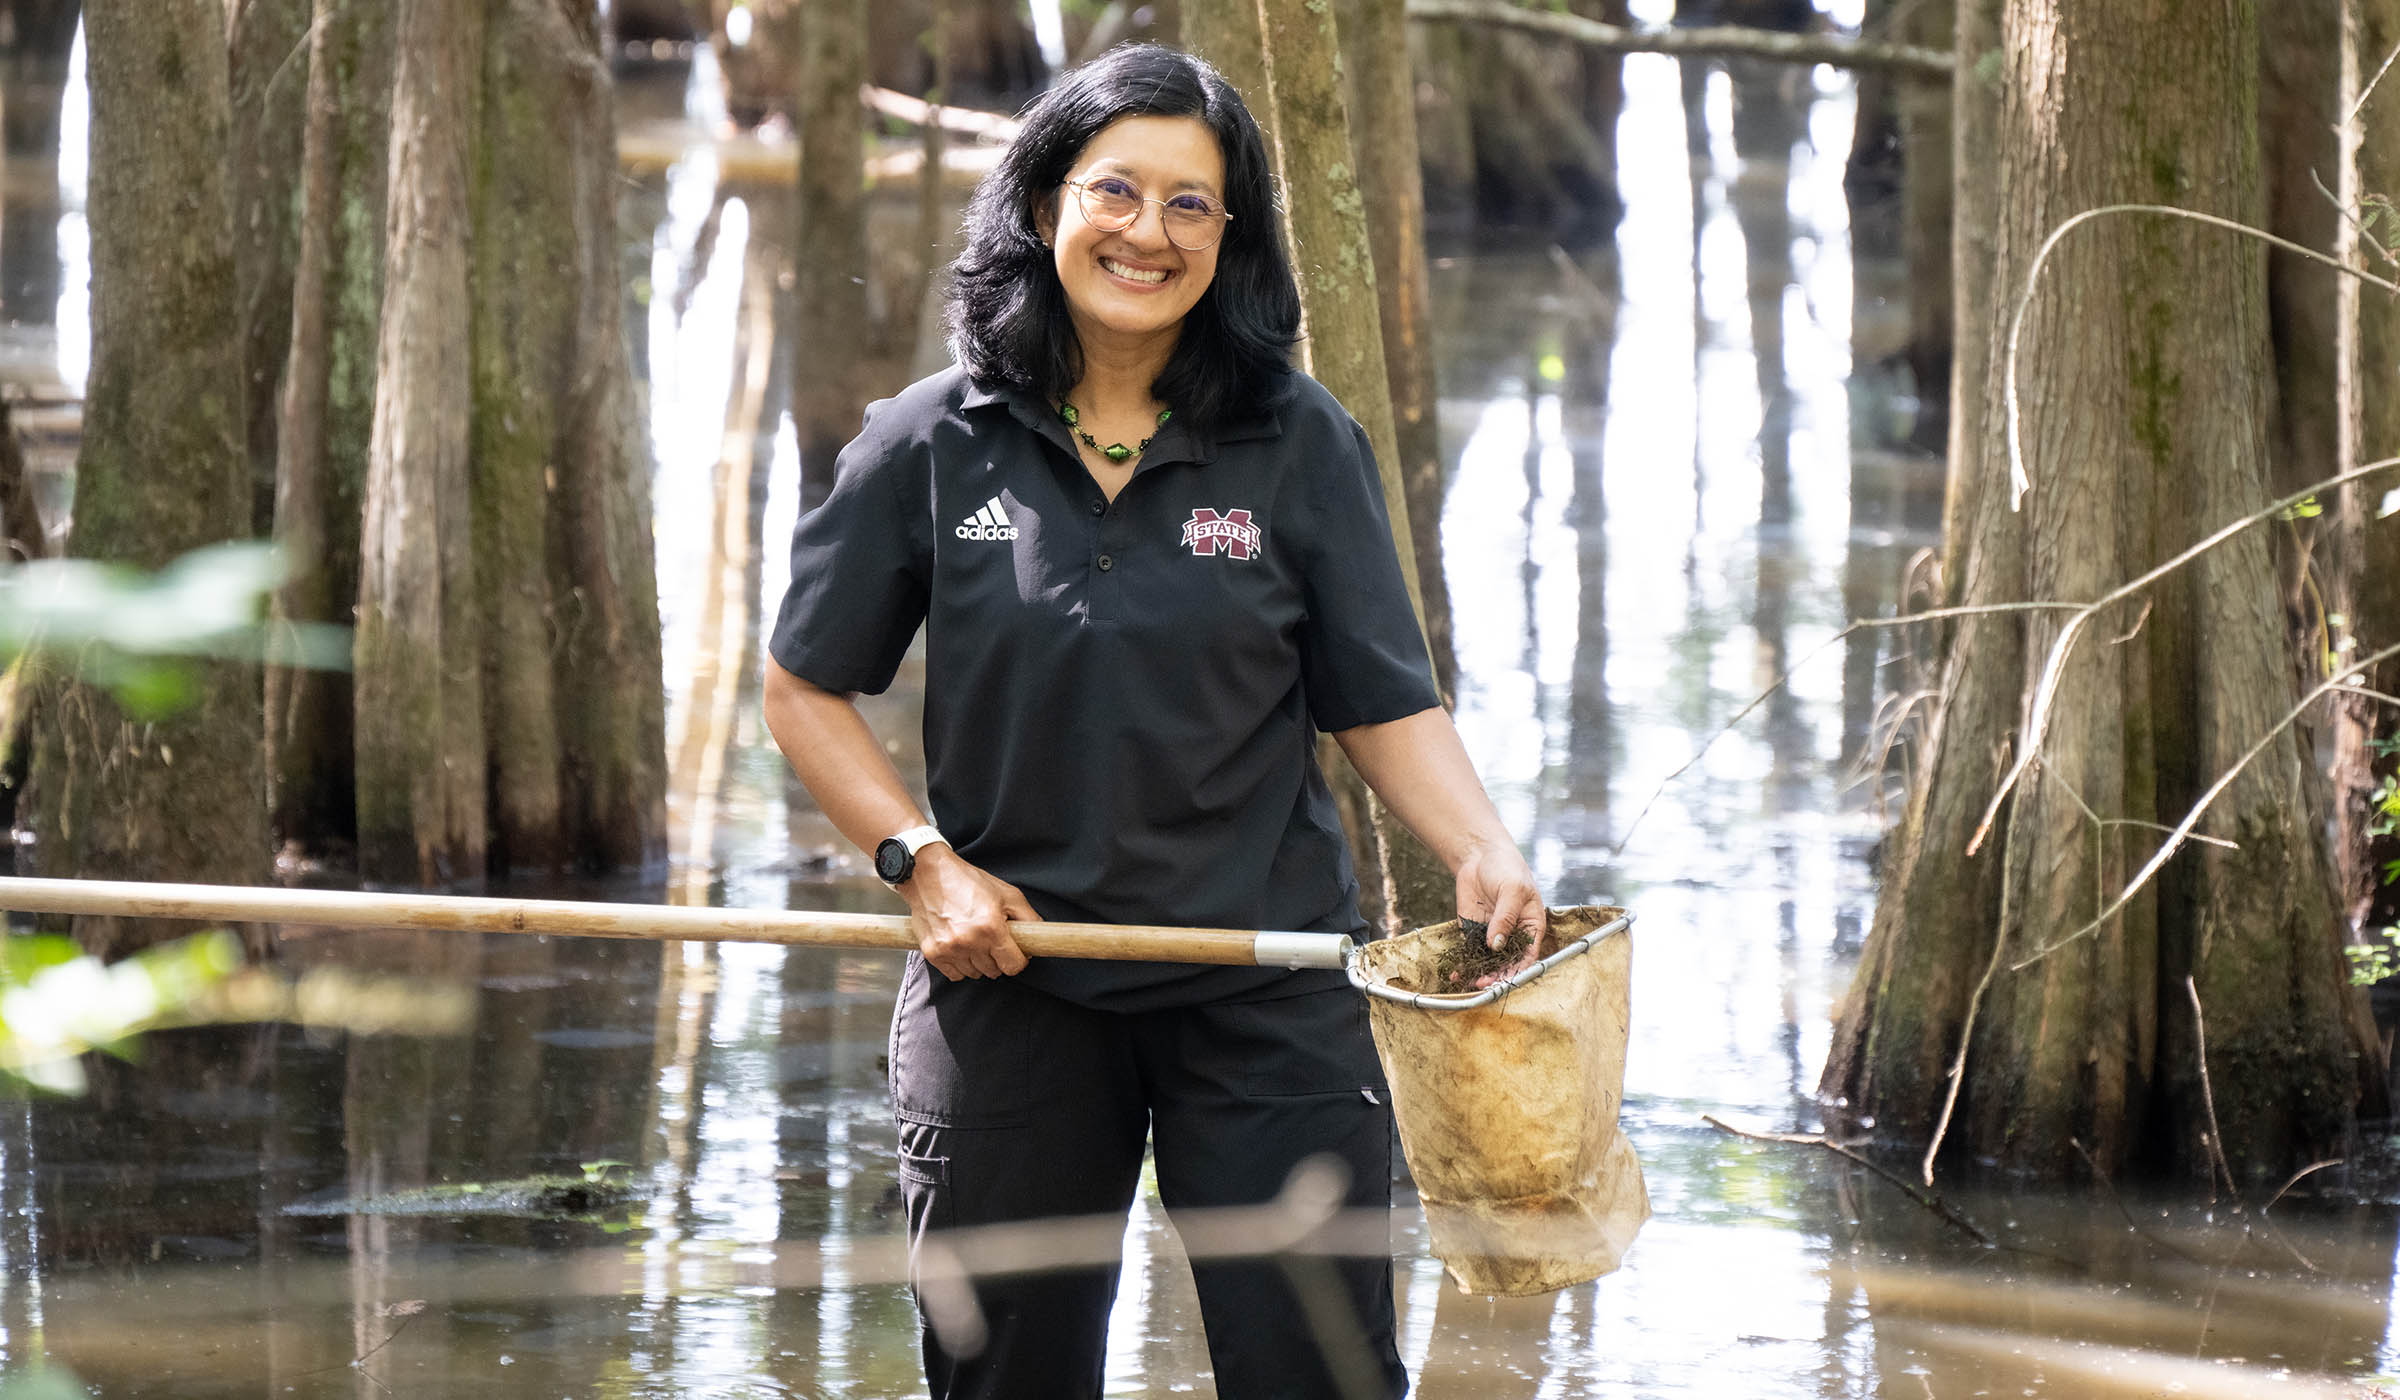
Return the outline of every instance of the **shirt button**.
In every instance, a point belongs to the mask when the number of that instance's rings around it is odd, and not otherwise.
[[[1095,500],[1090,503],[1090,513],[1098,517],[1106,512],[1107,506],[1104,501]]]
[[[1097,557],[1097,566],[1103,573],[1113,569],[1113,559],[1111,555],[1103,554]]]

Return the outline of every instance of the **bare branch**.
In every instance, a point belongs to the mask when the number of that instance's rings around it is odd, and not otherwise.
[[[2400,268],[2400,255],[2396,255],[2373,236],[2351,207],[2343,202],[2339,196],[2325,186],[2312,166],[2309,172],[2312,183],[2360,238],[2362,245],[2370,249],[2388,265]]]
[[[2345,128],[2353,126],[2375,89],[2394,65],[2395,60],[2400,60],[2400,47],[2396,47],[2386,58],[2373,76],[2363,88],[2343,124]]]
[[[1665,791],[1700,761],[1715,743],[1786,686],[1801,667],[1858,632],[1957,617],[1997,615],[2033,611],[2078,611],[2083,605],[2065,602],[2038,601],[2021,603],[1957,606],[1889,617],[1856,620],[1819,644],[1790,666],[1706,739],[1683,764],[1662,779],[1629,823],[1610,854],[1621,856],[1638,826]]]
[[[2029,268],[2026,283],[2011,313],[2004,372],[2004,408],[2010,471],[2012,509],[2021,507],[2022,498],[2032,487],[2023,462],[2021,443],[2021,414],[2017,384],[2020,337],[2038,280],[2050,255],[2068,233],[2083,224],[2108,215],[2138,213],[2180,218],[2241,234],[2311,259],[2344,274],[2400,294],[2400,284],[2377,276],[2298,243],[2230,219],[2173,206],[2149,204],[2115,204],[2084,211],[2062,222],[2043,242]]]
[[[2013,893],[2004,868],[2001,886],[2001,911],[1995,925],[1994,944],[1991,955],[1971,994],[1961,1025],[1957,1046],[1947,1077],[1947,1085],[1940,1114],[1921,1161],[1920,1169],[1923,1180],[1929,1187],[1932,1183],[1935,1162],[1953,1116],[1963,1085],[1964,1071],[1982,999],[1995,978],[2007,944],[2007,931]]]
[[[1407,0],[1406,13],[1411,20],[1469,22],[1519,30],[1570,41],[1604,52],[1652,52],[1684,57],[1740,56],[1854,68],[1879,68],[1920,80],[1948,82],[1955,68],[1954,55],[1944,50],[1912,45],[1866,42],[1812,34],[1790,34],[1739,26],[1709,26],[1667,29],[1632,29],[1557,11],[1520,7],[1491,0]]]
[[[2212,783],[2144,866],[2093,920],[2056,941],[2044,945],[2010,969],[2016,972],[2093,932],[2122,909],[2192,835],[2192,829],[2214,802],[2264,749],[2295,722],[2308,706],[2329,693],[2358,693],[2349,683],[2358,672],[2400,654],[2400,643],[2378,651],[2344,669],[2344,674],[2316,685]]]
[[[1989,833],[2003,802],[2040,753],[2067,656],[2086,625],[2099,613],[2255,525],[2274,518],[2317,493],[2399,466],[2400,456],[2369,463],[2302,488],[2218,529],[2202,540],[2081,608],[2062,628],[2051,649],[2035,687],[2024,727],[2026,738],[2014,763],[1994,794],[1966,849],[1969,856],[1978,851]]]

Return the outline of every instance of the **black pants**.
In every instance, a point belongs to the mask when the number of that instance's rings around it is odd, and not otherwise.
[[[1348,1206],[1389,1209],[1391,1164],[1388,1098],[1359,997],[1348,988],[1281,999],[1124,1013],[1097,1012],[1004,979],[950,982],[912,956],[895,1015],[890,1060],[913,1265],[925,1232],[1060,1216],[1126,1215],[1138,1186],[1146,1136],[1153,1144],[1159,1193],[1169,1212],[1271,1201],[1301,1161],[1331,1155],[1348,1171]],[[1398,1398],[1408,1386],[1395,1346],[1389,1254],[1196,1260],[1193,1269],[1219,1394],[1224,1400]],[[1106,1326],[1119,1272],[1111,1267],[979,1278],[971,1287],[982,1318],[982,1345],[970,1355],[952,1355],[930,1324],[924,1330],[925,1363],[934,1400],[1076,1400],[1101,1394]]]

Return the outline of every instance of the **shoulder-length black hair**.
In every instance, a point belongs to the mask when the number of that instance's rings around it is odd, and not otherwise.
[[[1260,131],[1238,94],[1213,67],[1196,57],[1156,44],[1119,46],[1069,74],[1024,110],[1020,135],[978,186],[965,217],[965,247],[952,265],[948,318],[953,353],[980,380],[1009,384],[1053,402],[1082,378],[1081,350],[1049,249],[1036,226],[1037,209],[1056,193],[1085,146],[1111,123],[1128,116],[1194,117],[1214,131],[1225,162],[1225,204],[1234,215],[1221,242],[1214,281],[1184,319],[1177,348],[1152,388],[1154,394],[1205,433],[1266,396],[1288,368],[1299,328],[1300,305],[1292,269],[1282,244],[1272,176]]]

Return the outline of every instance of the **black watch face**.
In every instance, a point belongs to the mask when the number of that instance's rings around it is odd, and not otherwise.
[[[888,838],[878,844],[873,861],[877,874],[885,882],[895,884],[905,880],[913,871],[914,859],[904,842],[896,838]]]

